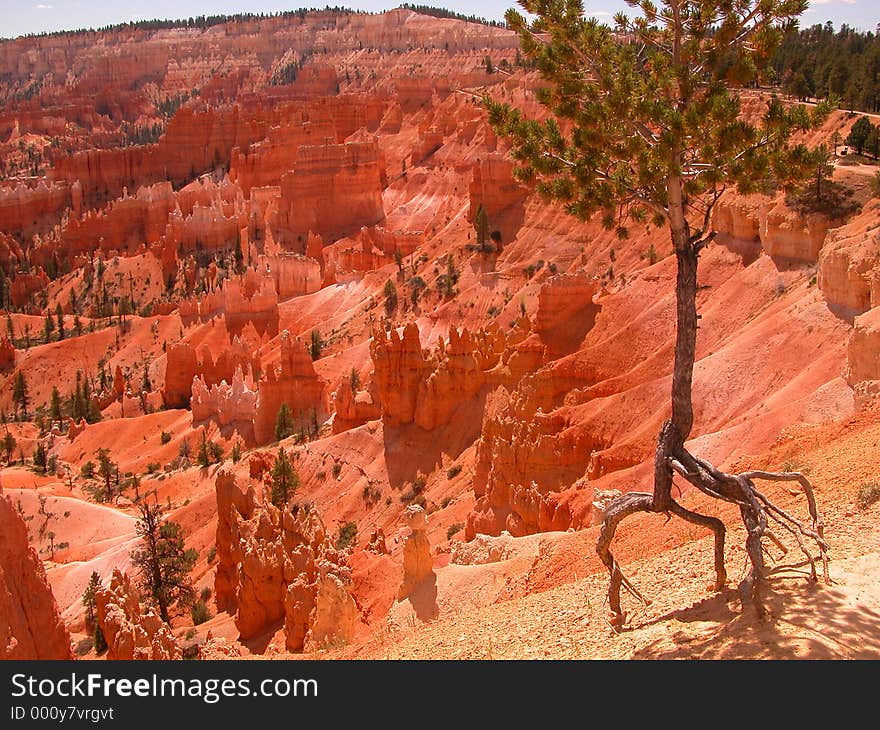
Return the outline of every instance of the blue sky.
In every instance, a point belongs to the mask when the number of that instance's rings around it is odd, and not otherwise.
[[[397,6],[399,2],[376,0],[285,0],[148,0],[49,0],[2,0],[4,18],[0,28],[0,36],[11,37],[28,33],[100,26],[134,20],[158,18],[176,18],[234,12],[270,12],[293,9],[303,6],[345,5],[357,9],[380,11]],[[872,31],[880,22],[880,2],[876,0],[812,0],[810,9],[802,17],[801,25],[810,25],[831,20],[837,27],[842,23]],[[444,7],[466,14],[476,14],[492,19],[502,19],[505,9],[516,5],[513,0],[415,0],[423,4]],[[610,17],[614,12],[627,7],[622,0],[586,0],[587,13],[601,18]]]

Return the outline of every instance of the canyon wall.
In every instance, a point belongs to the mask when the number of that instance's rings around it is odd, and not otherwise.
[[[4,496],[0,488],[0,659],[11,660],[35,659],[39,660],[72,659],[70,636],[62,620],[42,563],[34,549],[29,545],[26,524],[18,513],[10,496]]]
[[[380,222],[384,217],[382,191],[387,184],[384,158],[377,143],[373,142],[354,142],[336,145],[299,146],[294,167],[281,178],[281,197],[274,226],[278,240],[289,250],[304,253],[309,234],[314,233],[329,241],[357,230],[362,226]]]

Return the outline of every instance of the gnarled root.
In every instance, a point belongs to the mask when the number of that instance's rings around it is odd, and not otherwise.
[[[793,535],[810,566],[812,580],[817,580],[816,561],[821,561],[824,582],[830,583],[828,571],[828,545],[824,538],[824,526],[818,511],[812,486],[803,474],[796,472],[778,472],[751,471],[738,474],[727,474],[667,439],[668,430],[664,427],[657,450],[654,493],[634,492],[622,495],[607,505],[597,541],[596,551],[610,573],[608,595],[612,627],[619,631],[624,625],[626,616],[620,605],[620,587],[625,588],[644,603],[650,603],[627,579],[610,549],[618,525],[627,517],[638,512],[673,514],[687,521],[711,529],[715,538],[714,550],[715,590],[722,590],[727,578],[724,562],[725,526],[720,519],[687,510],[671,497],[672,474],[677,473],[706,495],[738,505],[747,532],[746,549],[752,567],[743,586],[760,616],[766,614],[760,596],[764,578],[763,538],[767,538],[785,552],[785,547],[768,526],[771,520]],[[755,480],[798,482],[807,502],[811,523],[805,524],[776,505],[755,487]],[[807,546],[809,541],[818,547],[818,557]]]

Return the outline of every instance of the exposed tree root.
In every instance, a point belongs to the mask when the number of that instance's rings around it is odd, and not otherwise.
[[[692,454],[669,437],[672,430],[667,423],[661,433],[656,454],[654,493],[632,492],[617,497],[606,507],[596,546],[597,553],[610,573],[608,595],[612,627],[618,631],[625,625],[626,615],[620,604],[620,587],[624,588],[644,603],[650,603],[627,579],[610,549],[618,525],[627,517],[638,512],[671,514],[711,530],[714,534],[714,590],[721,591],[727,580],[724,559],[725,526],[720,519],[687,510],[672,498],[672,473],[676,473],[708,496],[735,504],[739,507],[742,520],[747,532],[746,549],[751,568],[742,586],[745,595],[749,597],[759,615],[765,614],[760,592],[765,578],[764,549],[762,541],[765,537],[785,553],[789,551],[768,525],[771,520],[794,536],[810,567],[811,580],[817,581],[816,560],[821,561],[823,577],[826,583],[830,583],[828,571],[828,545],[824,538],[824,526],[818,511],[812,486],[803,474],[796,472],[778,472],[750,471],[739,474],[728,474]],[[755,480],[798,483],[806,499],[811,523],[805,524],[775,504],[755,487]],[[808,547],[811,542],[819,549],[815,557]],[[789,490],[794,496],[801,492]]]

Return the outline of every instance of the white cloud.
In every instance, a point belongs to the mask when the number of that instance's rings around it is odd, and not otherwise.
[[[810,5],[823,5],[835,3],[839,3],[849,5],[855,5],[857,0],[810,0]]]
[[[52,5],[41,3],[39,3],[34,6],[37,9],[53,9]]]

